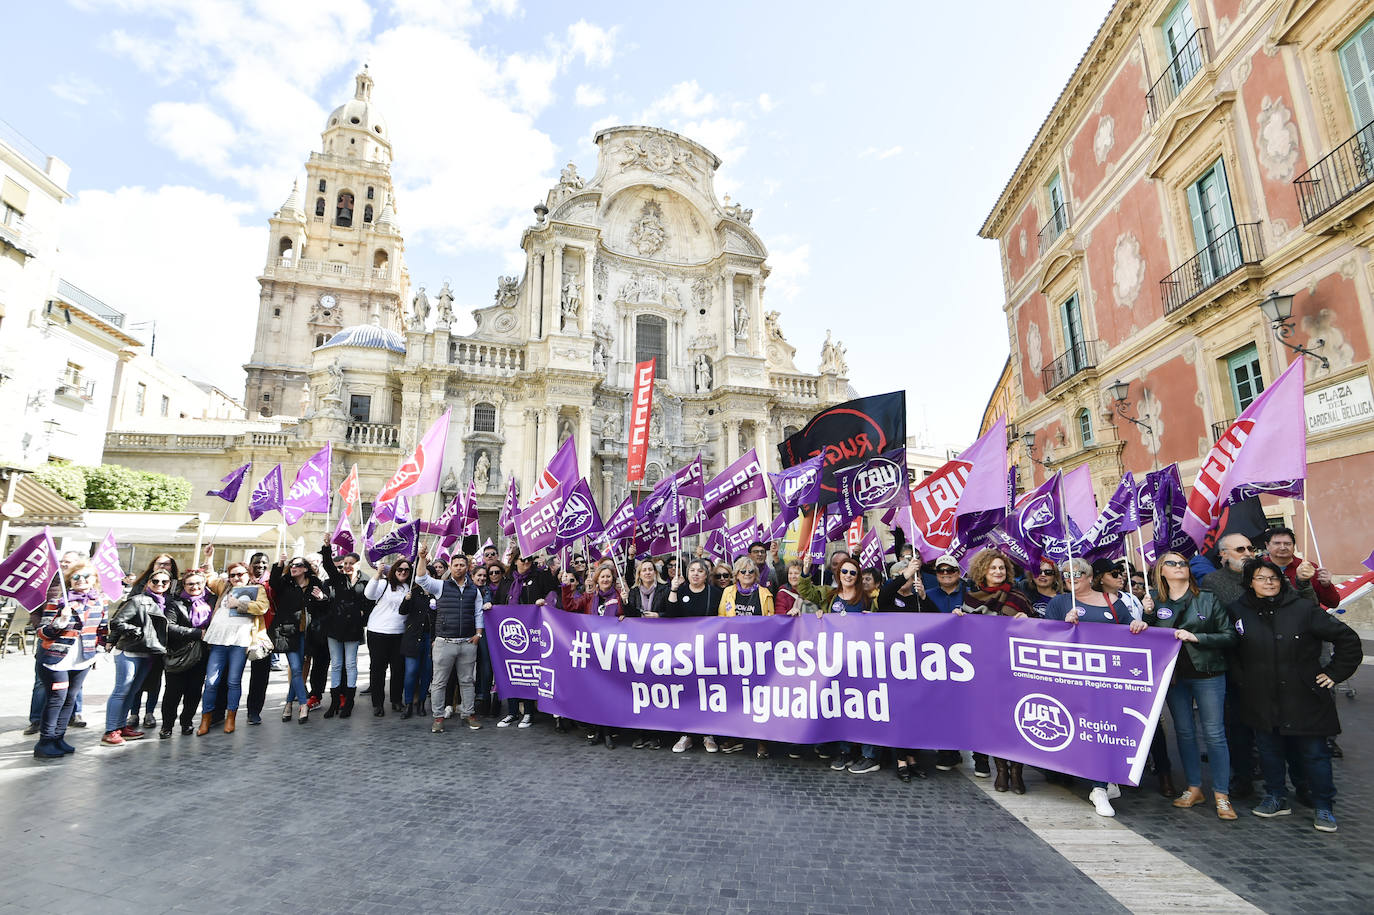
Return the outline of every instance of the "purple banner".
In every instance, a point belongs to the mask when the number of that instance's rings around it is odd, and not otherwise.
[[[398,554],[407,559],[413,560],[416,555],[419,540],[418,521],[411,521],[393,530],[375,544],[369,540],[365,544],[365,554],[368,564],[375,567],[381,559],[393,554]]]
[[[277,463],[271,471],[259,481],[250,495],[249,513],[250,519],[255,521],[263,514],[269,511],[280,511],[282,507],[283,491],[283,481],[281,465]]]
[[[92,563],[97,571],[102,591],[110,601],[117,601],[122,598],[124,589],[123,582],[125,575],[119,559],[118,548],[113,532],[109,531],[92,557]]]
[[[515,516],[518,511],[519,501],[519,492],[517,483],[513,474],[509,479],[506,497],[500,510],[498,520],[502,533],[509,537],[515,535]]]
[[[755,450],[751,448],[707,483],[704,488],[702,502],[707,516],[714,516],[729,508],[767,498],[767,493],[763,478],[763,471]]]
[[[675,473],[678,489],[680,495],[698,499],[702,498],[704,489],[704,471],[700,452],[694,459]]]
[[[1128,534],[1140,527],[1136,497],[1137,487],[1132,473],[1127,472],[1122,478],[1115,492],[1101,513],[1074,546],[1074,555],[1082,556],[1090,563],[1100,558],[1121,559],[1129,552]]]
[[[486,626],[500,695],[538,700],[543,712],[601,725],[810,744],[839,740],[893,747],[961,747],[1086,778],[1131,785],[1139,784],[1180,643],[1167,630],[1149,629],[1136,635],[1120,625],[905,613],[623,620],[568,613],[554,608],[511,605],[489,610]]]
[[[332,454],[332,445],[328,443],[301,466],[292,485],[283,498],[282,515],[288,525],[294,525],[306,513],[328,513],[330,509],[330,469]]]
[[[20,544],[18,548],[0,563],[0,596],[12,599],[31,612],[45,603],[48,586],[60,569],[57,554],[49,529],[46,525],[42,531]]]
[[[633,536],[636,521],[635,516],[635,506],[632,495],[627,495],[612,513],[605,523],[604,534],[607,539],[613,541],[627,539]]]
[[[835,470],[834,477],[841,514],[852,518],[868,511],[883,510],[908,499],[909,489],[905,447],[890,450],[853,466]]]

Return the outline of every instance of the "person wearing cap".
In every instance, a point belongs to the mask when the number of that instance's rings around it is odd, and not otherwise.
[[[936,606],[939,612],[950,613],[962,607],[968,594],[967,583],[961,578],[959,562],[953,555],[946,554],[939,557],[934,564],[935,588],[927,586],[926,593],[928,597]]]

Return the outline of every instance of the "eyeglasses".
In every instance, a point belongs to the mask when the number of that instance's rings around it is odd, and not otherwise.
[[[739,570],[736,574],[743,576],[754,576],[758,575],[757,570],[746,569],[744,570]]]
[[[290,568],[304,568],[308,567],[308,564],[304,562],[294,562],[290,563]]]
[[[156,585],[161,585],[165,586],[170,584],[170,580],[166,578],[157,578],[149,580],[149,584]]]
[[[1272,575],[1255,575],[1251,580],[1256,583],[1277,584],[1281,581],[1278,577]]]
[[[1048,576],[1052,576],[1055,570],[1051,568],[1041,568],[1036,572],[1036,577]]]
[[[96,577],[96,573],[90,572],[82,572],[71,575],[71,579],[75,581],[87,579],[93,579]]]
[[[727,580],[730,578],[730,574],[727,572],[718,572],[720,573],[715,573],[714,578],[719,579]]]
[[[953,574],[957,574],[958,569],[947,567],[938,567],[935,571],[937,575]]]
[[[574,558],[571,562],[575,565],[586,565],[586,560],[581,558]]]
[[[1174,568],[1188,567],[1187,561],[1183,560],[1163,560],[1163,564],[1167,567]]]
[[[1230,552],[1253,554],[1258,551],[1253,546],[1248,545],[1244,546],[1240,546],[1228,548]]]
[[[1105,575],[1118,578],[1124,578],[1124,573],[1119,569],[1114,569],[1104,573]]]
[[[1071,571],[1063,573],[1065,579],[1077,579],[1085,577],[1085,573],[1074,571]]]
[[[838,574],[842,576],[854,577],[859,574],[857,571],[849,569],[840,569]]]
[[[230,579],[239,578],[248,578],[248,572],[241,570],[237,570],[227,574]]]
[[[394,571],[398,573],[403,572],[407,572],[411,571],[411,567],[407,566],[398,566],[394,568]]]

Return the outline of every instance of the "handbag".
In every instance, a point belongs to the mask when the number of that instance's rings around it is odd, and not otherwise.
[[[247,652],[247,658],[251,661],[258,661],[268,658],[274,651],[273,642],[262,625],[260,616],[255,621]]]

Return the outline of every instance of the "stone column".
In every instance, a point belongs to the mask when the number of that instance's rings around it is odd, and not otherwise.
[[[766,471],[777,462],[773,460],[769,444],[769,428],[766,420],[755,419],[754,424],[754,445],[762,468]]]
[[[541,414],[541,443],[540,456],[536,464],[536,475],[540,474],[554,455],[558,446],[557,437],[558,407],[553,406],[545,406]]]
[[[576,432],[578,461],[579,471],[589,477],[591,474],[592,436],[590,408],[586,407],[577,407],[578,412]]]
[[[553,250],[552,265],[552,286],[551,307],[552,322],[548,325],[551,333],[562,333],[562,298],[563,276],[564,247],[563,243],[555,243]]]
[[[724,453],[723,462],[718,473],[722,471],[740,457],[738,445],[738,440],[740,428],[740,421],[727,419],[722,422],[724,437]],[[727,524],[735,524],[739,522],[739,509],[727,509]]]
[[[582,309],[579,318],[579,333],[585,336],[593,326],[592,320],[596,304],[594,284],[593,261],[594,246],[583,247]]]
[[[725,351],[728,355],[735,352],[733,317],[734,271],[726,270],[723,275],[723,308]]]
[[[751,342],[751,352],[760,356],[764,354],[764,349],[761,275],[756,274],[751,277],[748,299],[751,322],[749,338]],[[766,381],[763,386],[767,386]]]
[[[537,463],[537,440],[539,412],[535,409],[529,408],[524,410],[524,433],[522,445],[523,451],[523,469],[521,475],[521,491],[526,498],[532,490],[538,470]]]

